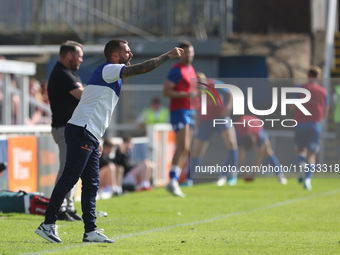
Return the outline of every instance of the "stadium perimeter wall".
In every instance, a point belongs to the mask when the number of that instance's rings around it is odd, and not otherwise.
[[[51,128],[49,125],[29,126],[8,126],[0,125],[0,163],[7,163],[7,169],[0,174],[0,189],[16,191],[23,190],[27,192],[41,192],[50,197],[54,186],[59,167],[59,152],[51,134]],[[132,141],[135,145],[132,151],[131,156],[133,162],[137,162],[147,157],[147,137],[142,138],[134,138]],[[122,141],[120,138],[112,138],[116,144]],[[80,185],[78,185],[78,195],[80,198]]]
[[[38,191],[50,196],[54,186],[59,166],[58,153],[58,149],[50,133],[51,127],[42,125],[33,127],[23,126],[0,126],[0,163],[5,162],[9,163],[7,169],[0,174],[0,189],[8,189],[14,191],[23,190],[29,192],[33,192]],[[147,137],[141,137],[133,138],[134,147],[131,154],[132,161],[135,162],[148,158],[155,163],[155,170],[153,174],[153,184],[157,187],[163,187],[168,181],[168,174],[170,169],[172,157],[175,150],[175,135],[170,124],[158,124],[147,128]],[[295,163],[294,135],[292,131],[280,131],[270,130],[269,133],[273,148],[277,155],[282,165],[287,166]],[[222,165],[225,159],[226,149],[219,136],[216,134],[212,137],[211,142],[206,154],[203,159],[202,165]],[[332,165],[339,164],[333,157],[329,157],[323,153],[326,148],[334,138],[334,134],[330,133],[325,133],[322,139],[321,149],[318,155],[317,163]],[[219,175],[199,176],[194,176],[197,182],[214,181]],[[116,144],[121,143],[121,138],[113,136],[112,140]],[[253,154],[247,156],[248,164],[252,164]],[[185,178],[186,171],[184,169],[181,180]],[[77,196],[80,197],[80,185],[78,185],[78,191]],[[333,152],[338,153],[334,147]]]

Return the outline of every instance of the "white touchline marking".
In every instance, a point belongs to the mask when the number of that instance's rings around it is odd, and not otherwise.
[[[226,214],[203,220],[180,224],[171,226],[167,226],[148,230],[134,233],[120,235],[112,238],[114,240],[123,239],[138,236],[144,235],[145,234],[158,232],[185,226],[188,226],[208,223],[230,217],[235,216],[246,214],[259,211],[264,210],[275,208],[286,205],[296,203],[302,201],[311,199],[319,197],[328,196],[340,193],[340,189],[334,190],[322,193],[289,200],[268,205],[243,211],[235,212]],[[42,251],[30,253],[23,253],[29,255],[44,254],[48,252],[55,252],[69,249],[74,248],[97,244],[99,243],[83,243],[81,244],[74,245],[59,247],[54,249],[50,249]]]

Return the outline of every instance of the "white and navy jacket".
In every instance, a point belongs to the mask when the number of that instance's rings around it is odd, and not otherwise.
[[[120,96],[121,86],[121,72],[125,66],[125,64],[113,64],[109,62],[106,62],[95,70],[88,82],[82,94],[81,99],[72,116],[68,123],[79,126],[84,127],[99,140],[103,137],[106,128],[110,125],[112,114]]]

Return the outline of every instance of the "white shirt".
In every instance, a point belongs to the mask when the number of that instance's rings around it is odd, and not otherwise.
[[[83,127],[84,127],[99,140],[104,134],[111,121],[112,114],[120,96],[121,86],[121,72],[125,65],[123,64],[114,64],[108,62],[98,67],[91,76],[91,77],[82,94],[81,99],[72,116],[68,123]]]

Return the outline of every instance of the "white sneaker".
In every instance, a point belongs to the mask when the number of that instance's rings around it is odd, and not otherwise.
[[[62,243],[62,241],[59,237],[58,232],[58,226],[54,224],[47,224],[41,223],[41,224],[35,231],[36,235],[37,234],[48,241],[52,243]]]
[[[175,196],[184,197],[185,197],[185,195],[181,190],[177,180],[175,179],[171,179],[165,188],[168,192]]]
[[[310,191],[311,189],[312,191],[311,179],[310,178],[306,178],[304,181],[304,188]]]
[[[216,186],[222,187],[220,186],[225,186],[227,181],[227,177],[225,176],[221,176],[218,180],[216,184],[218,185]]]
[[[279,173],[281,174],[278,174],[278,181],[283,185],[287,185],[288,181],[286,177],[285,177],[283,173]]]
[[[115,241],[110,239],[102,233],[100,231],[96,230],[91,232],[85,233],[84,232],[83,241],[84,242],[91,242],[108,243],[115,243]]]

